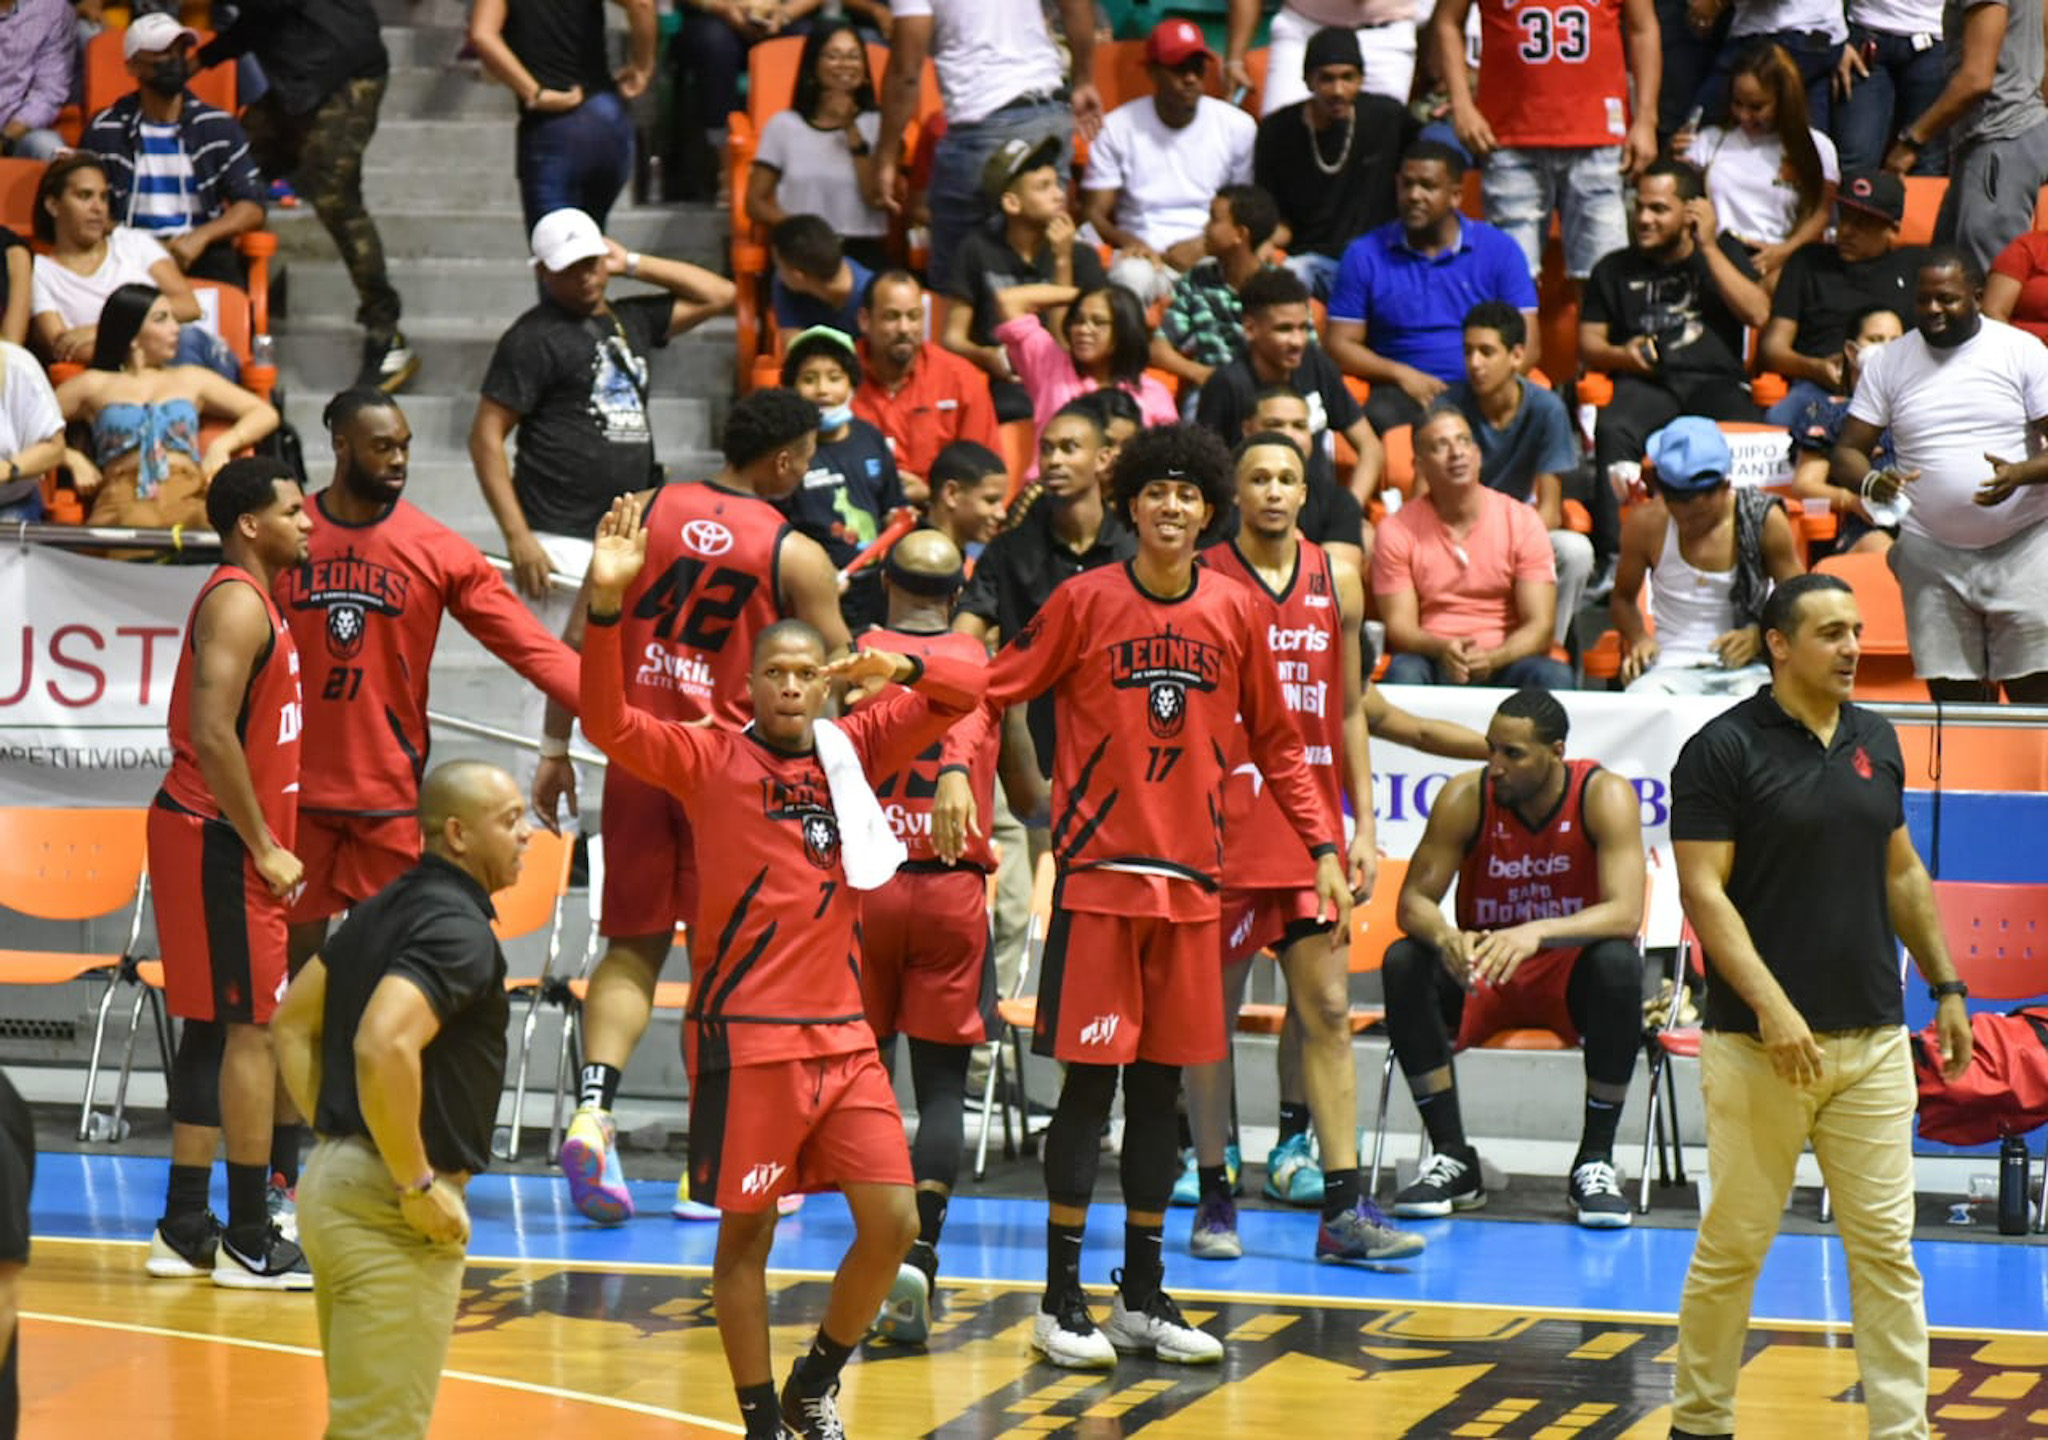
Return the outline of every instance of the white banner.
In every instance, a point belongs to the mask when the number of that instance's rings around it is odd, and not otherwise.
[[[16,547],[0,553],[0,759],[0,803],[13,806],[147,805],[171,763],[165,720],[185,621],[209,567],[123,564],[36,547]]]

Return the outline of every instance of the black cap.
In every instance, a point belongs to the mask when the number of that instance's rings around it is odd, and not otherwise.
[[[1025,137],[1009,139],[995,151],[984,165],[981,180],[984,197],[992,205],[998,205],[1003,195],[1017,179],[1035,169],[1058,164],[1062,142],[1057,134],[1035,140]]]
[[[1885,170],[1865,170],[1853,172],[1844,177],[1837,192],[1836,203],[1877,217],[1894,226],[1901,223],[1905,210],[1905,189],[1899,177]]]
[[[1354,30],[1342,27],[1326,27],[1314,32],[1304,49],[1303,70],[1304,80],[1312,77],[1317,70],[1326,66],[1345,65],[1364,70],[1362,51]]]

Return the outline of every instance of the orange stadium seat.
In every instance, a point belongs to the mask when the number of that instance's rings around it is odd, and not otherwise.
[[[27,239],[32,233],[35,194],[45,168],[44,162],[14,157],[0,158],[0,223]]]
[[[1929,697],[1924,683],[1915,678],[1907,642],[1902,593],[1883,553],[1865,551],[1823,557],[1815,567],[1817,573],[1834,574],[1849,584],[1856,596],[1863,619],[1862,653],[1854,689],[1854,698],[1925,701]]]
[[[1904,180],[1906,196],[1906,207],[1898,238],[1900,245],[1924,245],[1932,242],[1935,221],[1947,186],[1947,178],[1936,176],[1907,176]]]

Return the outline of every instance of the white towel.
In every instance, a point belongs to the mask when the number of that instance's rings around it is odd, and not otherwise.
[[[877,889],[888,882],[908,857],[906,845],[895,835],[863,771],[857,753],[842,731],[827,719],[814,720],[812,736],[816,758],[824,771],[839,831],[841,860],[849,885],[862,892]]]

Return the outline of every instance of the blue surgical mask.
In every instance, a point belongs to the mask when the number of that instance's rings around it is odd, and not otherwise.
[[[848,425],[855,416],[851,402],[820,410],[820,430],[828,432],[834,432]]]

